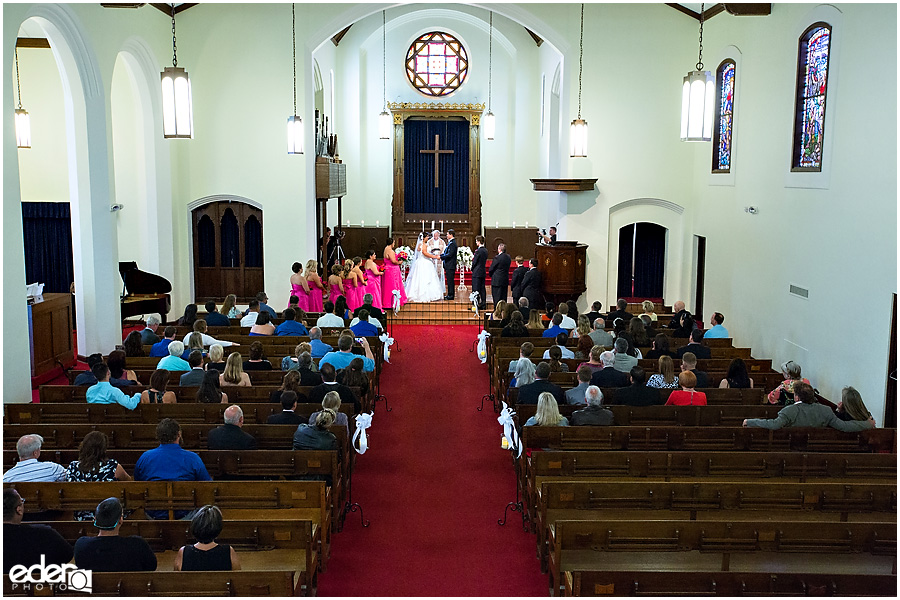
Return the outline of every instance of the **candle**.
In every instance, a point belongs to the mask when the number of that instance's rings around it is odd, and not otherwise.
[[[495,228],[499,228],[499,221],[495,221]]]
[[[517,227],[516,226],[516,222],[514,220],[513,222],[513,228]]]
[[[350,221],[348,218],[347,223],[348,228],[350,225]]]
[[[361,226],[364,227],[364,220],[361,220]]]
[[[379,227],[380,225],[380,221],[378,220],[376,220],[376,227]]]
[[[445,229],[444,228],[444,222],[442,219],[441,224],[441,230]]]
[[[527,220],[525,223],[525,227],[528,228],[529,224]]]
[[[431,225],[431,229],[434,230],[435,226],[435,222],[436,221],[432,220]]]

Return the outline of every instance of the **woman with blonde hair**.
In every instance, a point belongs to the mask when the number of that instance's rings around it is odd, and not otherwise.
[[[530,426],[534,425],[543,426],[569,426],[568,419],[560,414],[555,397],[550,392],[544,392],[539,395],[536,414],[530,418],[525,422],[524,426]]]
[[[648,316],[654,322],[658,321],[658,317],[655,312],[655,305],[651,300],[646,300],[642,302],[643,314]]]
[[[576,327],[572,335],[573,338],[579,338],[587,336],[591,333],[592,329],[590,321],[586,315],[579,315],[577,321]]]
[[[240,353],[235,352],[230,354],[226,362],[225,368],[219,379],[221,386],[236,386],[249,387],[251,384],[250,379],[248,374],[243,371],[242,358]]]
[[[208,361],[205,366],[206,371],[215,370],[221,372],[225,370],[224,353],[224,347],[220,344],[215,344],[209,347]]]
[[[604,366],[601,361],[600,357],[604,350],[603,346],[594,345],[590,348],[588,356],[590,360],[580,363],[576,369],[576,373],[583,365],[589,368],[594,372],[604,369]]]
[[[493,312],[491,314],[491,319],[492,324],[498,324],[502,321],[504,317],[504,313],[507,302],[501,299],[496,302],[494,308]]]
[[[658,359],[659,373],[653,374],[648,380],[646,384],[647,387],[663,389],[676,389],[679,385],[679,379],[675,376],[674,369],[674,362],[670,356],[664,355]]]
[[[334,424],[339,426],[343,425],[347,430],[349,436],[349,425],[348,416],[344,413],[340,412],[341,402],[339,393],[335,391],[331,391],[326,394],[322,401],[322,408],[328,410],[332,410],[335,414]],[[309,418],[309,425],[315,425],[318,417],[321,411],[315,411]]]
[[[871,414],[863,402],[860,393],[850,385],[842,389],[841,400],[838,404],[835,412],[837,417],[843,421],[867,421],[872,418]]]
[[[542,317],[542,313],[534,308],[529,311],[529,316],[527,325],[527,329],[532,330],[542,330],[546,329]]]
[[[318,264],[316,260],[310,259],[306,264],[304,276],[306,278],[309,289],[309,306],[308,311],[321,313],[324,309],[323,295],[325,287],[318,273]]]
[[[345,291],[342,275],[342,268],[340,264],[334,264],[331,268],[331,274],[327,280],[329,291],[328,298],[333,304],[337,298],[344,295]]]
[[[188,341],[187,346],[188,351],[192,351],[196,350],[201,352],[201,354],[205,354],[205,349],[203,343],[203,334],[196,331],[191,333],[188,337]]]
[[[226,296],[222,306],[220,312],[230,319],[235,318],[240,318],[242,315],[235,305],[236,301],[236,294],[230,294]]]

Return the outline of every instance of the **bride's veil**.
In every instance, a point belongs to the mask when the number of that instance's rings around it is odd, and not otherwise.
[[[418,260],[421,255],[421,246],[424,238],[423,233],[420,233],[417,239],[414,255],[409,271],[407,275],[406,281],[413,281],[414,274],[418,266]]]

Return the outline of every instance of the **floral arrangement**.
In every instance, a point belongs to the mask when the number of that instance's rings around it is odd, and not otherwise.
[[[470,247],[465,246],[461,246],[458,250],[457,255],[457,259],[459,264],[465,269],[469,269],[471,268],[474,256],[473,252]]]
[[[413,253],[411,249],[407,246],[400,246],[395,250],[395,254],[397,258],[400,262],[401,266],[408,267],[411,261],[411,257]]]

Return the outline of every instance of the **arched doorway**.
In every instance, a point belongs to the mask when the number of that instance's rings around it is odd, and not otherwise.
[[[235,294],[239,302],[247,302],[264,289],[262,229],[262,210],[250,204],[232,200],[210,202],[192,210],[195,301],[201,303],[211,300],[221,301],[228,294]]]
[[[666,240],[668,231],[665,227],[652,223],[642,222],[624,226],[619,229],[619,248],[617,298],[649,299],[659,301],[663,299],[665,268]]]

